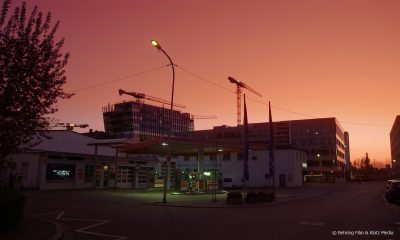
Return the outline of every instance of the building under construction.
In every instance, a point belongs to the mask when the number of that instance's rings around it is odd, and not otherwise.
[[[148,103],[141,99],[137,99],[134,101],[129,101],[113,104],[103,107],[103,118],[105,131],[112,136],[116,138],[131,138],[140,141],[156,137],[167,136],[170,134],[173,136],[177,133],[189,132],[194,130],[194,121],[189,113],[184,113],[178,110],[173,110],[169,109],[170,105],[158,104]]]

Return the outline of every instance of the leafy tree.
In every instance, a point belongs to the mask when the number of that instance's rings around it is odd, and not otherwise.
[[[43,130],[48,129],[51,119],[50,115],[58,110],[54,105],[61,98],[68,98],[73,96],[63,91],[63,86],[66,82],[65,68],[69,57],[69,53],[63,54],[61,50],[65,39],[56,40],[55,35],[59,25],[58,21],[51,27],[51,12],[44,16],[36,5],[28,17],[25,2],[15,8],[13,12],[9,14],[10,0],[4,0],[2,6],[0,14],[0,167],[4,166],[7,156],[18,151],[20,147],[38,139],[46,134]]]

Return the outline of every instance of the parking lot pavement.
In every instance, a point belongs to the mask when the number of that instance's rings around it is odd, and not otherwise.
[[[22,240],[43,239],[52,239],[52,237],[56,235],[56,226],[48,221],[39,218],[28,216],[24,216],[20,223],[13,229],[9,233],[4,236],[1,236],[1,239],[8,240]]]
[[[336,184],[336,185],[314,185],[298,188],[276,189],[276,200],[272,202],[253,204],[230,205],[225,203],[227,192],[219,192],[216,196],[216,201],[213,201],[213,194],[176,194],[170,191],[167,195],[167,203],[162,203],[163,191],[157,191],[140,190],[128,189],[111,189],[51,191],[42,191],[36,190],[22,191],[27,197],[27,204],[25,210],[25,216],[18,226],[5,236],[2,236],[5,240],[46,239],[58,240],[67,237],[64,232],[65,227],[60,215],[64,209],[72,209],[81,207],[89,209],[94,208],[101,208],[104,206],[128,206],[134,208],[142,206],[186,208],[256,208],[271,207],[276,205],[285,204],[306,198],[311,198],[320,195],[331,194],[340,189],[347,188],[343,185]],[[253,189],[253,191],[258,191],[261,189]],[[107,212],[102,214],[107,217]]]

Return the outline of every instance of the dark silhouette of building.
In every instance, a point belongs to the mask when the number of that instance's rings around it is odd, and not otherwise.
[[[317,119],[294,120],[274,122],[274,136],[276,148],[281,148],[285,146],[290,146],[295,148],[304,150],[307,154],[307,166],[304,172],[306,182],[307,181],[323,182],[339,180],[343,180],[345,176],[345,141],[344,132],[336,118],[321,118]],[[225,126],[218,126],[208,130],[195,131],[191,133],[183,134],[187,137],[197,139],[219,140],[230,141],[242,141],[243,133],[243,125],[233,127]],[[250,142],[268,143],[269,135],[269,123],[253,123],[248,125],[248,137]],[[349,149],[349,142],[346,145]]]
[[[390,138],[391,152],[392,164],[393,172],[395,175],[400,177],[400,163],[399,165],[400,159],[400,115],[397,115],[394,123],[390,132]]]
[[[89,132],[83,133],[80,134],[96,139],[111,139],[114,137],[112,136],[106,132],[102,131],[95,130],[91,129],[89,129]]]
[[[170,134],[173,136],[177,133],[192,131],[194,130],[194,122],[189,113],[183,113],[177,110],[171,110],[163,107],[147,103],[138,100],[136,101],[131,101],[123,102],[103,107],[103,116],[105,132],[116,138],[131,138],[140,141],[156,137],[167,136]]]
[[[349,134],[346,130],[344,133],[344,139],[345,157],[345,174],[346,180],[350,180],[351,161],[350,154],[350,145]]]

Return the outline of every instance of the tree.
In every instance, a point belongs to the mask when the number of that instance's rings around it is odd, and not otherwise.
[[[65,68],[69,57],[69,53],[64,54],[60,51],[64,43],[64,38],[56,40],[55,35],[60,23],[56,22],[51,28],[51,12],[44,16],[36,5],[28,17],[25,1],[9,15],[10,0],[4,0],[2,6],[0,14],[0,167],[6,166],[8,156],[19,151],[23,145],[28,147],[28,143],[40,141],[40,137],[45,135],[45,131],[49,126],[52,119],[50,115],[58,110],[54,105],[61,98],[69,98],[73,95],[64,92],[63,86],[66,82]]]

